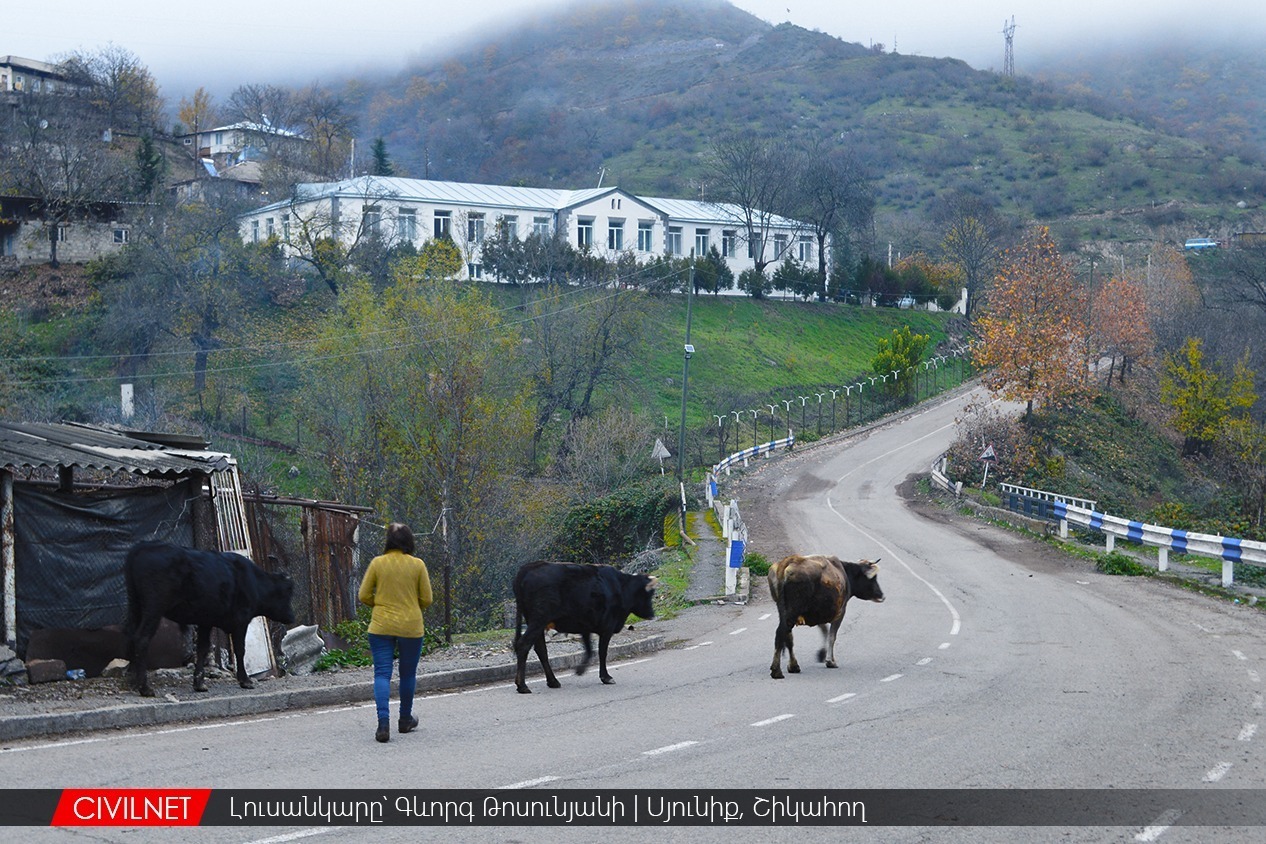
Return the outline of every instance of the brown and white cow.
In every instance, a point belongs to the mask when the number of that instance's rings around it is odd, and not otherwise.
[[[779,620],[775,635],[773,660],[770,670],[772,679],[782,679],[781,658],[784,647],[788,655],[788,672],[799,673],[800,669],[794,653],[792,630],[797,625],[818,625],[824,634],[825,642],[817,657],[829,668],[837,667],[834,652],[836,637],[844,616],[848,600],[853,597],[878,603],[885,599],[877,579],[878,561],[847,562],[828,555],[791,555],[771,566],[768,576],[769,592],[777,604]]]

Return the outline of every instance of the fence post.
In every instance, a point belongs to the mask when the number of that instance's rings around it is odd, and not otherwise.
[[[1109,532],[1105,532],[1106,542],[1106,547],[1105,549],[1107,553],[1111,553],[1114,551],[1115,535]]]
[[[1234,562],[1230,560],[1223,560],[1222,565],[1222,569],[1221,582],[1223,587],[1227,588],[1231,587],[1234,581]]]
[[[1163,572],[1167,571],[1168,567],[1168,547],[1164,546],[1160,546],[1158,549],[1158,571]]]

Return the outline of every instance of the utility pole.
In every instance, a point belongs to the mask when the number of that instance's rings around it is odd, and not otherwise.
[[[684,547],[686,534],[686,515],[684,493],[684,462],[689,363],[695,349],[690,341],[691,329],[691,312],[694,287],[694,250],[692,249],[687,295],[687,317],[685,337],[681,412],[679,432],[677,477],[682,498],[680,513],[680,522],[682,541]]]
[[[1012,16],[1009,24],[1005,20],[1003,32],[1005,40],[1004,62],[1002,74],[1005,77],[1013,78],[1015,74],[1013,47],[1013,39],[1016,26],[1014,16]]]

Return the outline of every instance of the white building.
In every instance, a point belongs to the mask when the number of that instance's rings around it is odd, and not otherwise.
[[[419,248],[430,238],[449,235],[466,257],[466,278],[483,278],[479,249],[485,237],[503,226],[516,236],[563,234],[571,245],[611,258],[629,252],[642,261],[665,255],[705,254],[715,244],[736,276],[754,265],[753,255],[761,254],[772,267],[788,255],[815,266],[817,244],[806,224],[769,214],[750,231],[738,206],[689,200],[635,196],[617,187],[570,190],[503,186],[383,177],[363,176],[339,182],[296,184],[292,198],[252,211],[241,218],[241,232],[247,242],[260,242],[275,236],[294,255],[314,237],[336,237],[348,245],[366,234],[376,234],[390,244],[410,243]]]

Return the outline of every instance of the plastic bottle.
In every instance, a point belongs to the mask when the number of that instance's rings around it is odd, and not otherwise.
[[[69,680],[80,680],[85,679],[86,675],[84,669],[80,668],[67,670],[66,677]]]

